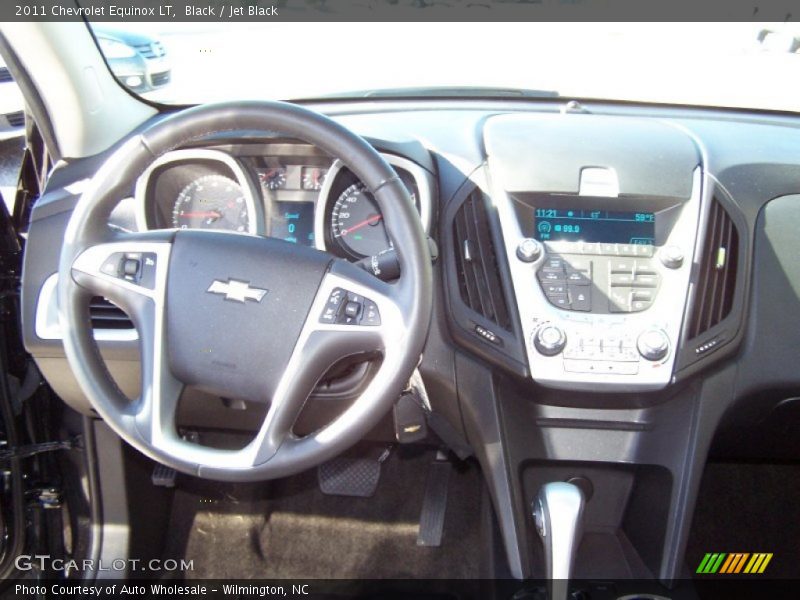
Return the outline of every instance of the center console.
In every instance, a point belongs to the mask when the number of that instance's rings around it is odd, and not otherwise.
[[[533,379],[544,386],[589,391],[639,391],[661,389],[671,382],[687,305],[691,271],[697,238],[703,188],[700,154],[690,137],[674,126],[656,122],[578,114],[556,115],[504,115],[489,119],[484,130],[492,201],[497,210]]]

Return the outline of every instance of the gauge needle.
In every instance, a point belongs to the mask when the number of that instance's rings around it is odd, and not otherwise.
[[[223,215],[216,211],[202,211],[198,212],[182,212],[180,216],[184,217],[195,218],[206,218],[206,217],[219,219]]]
[[[374,215],[358,223],[349,228],[342,231],[341,234],[346,235],[365,226],[378,222],[382,217],[382,215]]]

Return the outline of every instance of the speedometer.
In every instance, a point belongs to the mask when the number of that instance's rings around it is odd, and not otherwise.
[[[339,195],[332,209],[331,230],[333,238],[350,253],[357,256],[369,256],[377,254],[391,246],[383,221],[383,217],[372,195],[362,183],[355,183],[347,188]]]
[[[233,180],[222,175],[211,174],[201,177],[188,184],[179,194],[174,203],[172,219],[174,228],[185,229],[220,229],[241,232],[249,231],[250,216],[242,187]]]

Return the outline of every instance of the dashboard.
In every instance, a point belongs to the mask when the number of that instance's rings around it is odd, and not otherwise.
[[[426,232],[436,243],[434,315],[419,368],[439,433],[480,460],[497,516],[510,573],[517,578],[536,576],[529,508],[541,483],[587,476],[596,484],[588,526],[603,557],[635,555],[635,561],[619,558],[620,575],[678,579],[703,465],[711,453],[797,459],[800,449],[785,427],[799,416],[800,372],[796,367],[800,335],[800,244],[800,124],[793,115],[591,102],[572,112],[561,99],[526,101],[373,101],[321,104],[313,106],[364,137],[387,159],[407,186]],[[370,195],[342,162],[304,143],[243,132],[238,136],[178,149],[154,163],[110,218],[110,225],[126,229],[208,228],[277,238],[323,250],[355,262],[392,247]],[[85,184],[108,156],[104,154],[57,166],[31,217],[22,282],[22,322],[25,344],[55,392],[79,413],[92,414],[67,366],[60,340],[54,279],[65,226]],[[120,387],[133,397],[139,388],[138,343],[132,324],[99,298],[90,312],[100,350]],[[245,432],[258,420],[247,407],[234,411],[222,399],[203,397],[188,403],[181,420],[185,428],[213,429],[223,422]],[[366,367],[348,365],[344,376],[321,384],[314,407],[328,415],[357,396],[369,374]]]
[[[277,144],[246,144],[233,147],[209,147],[174,150],[157,159],[138,180],[135,192],[136,228],[141,231],[163,229],[210,229],[277,238],[292,243],[328,251],[340,257],[355,261],[382,253],[392,246],[374,197],[341,160],[329,158],[307,144],[281,143]],[[406,187],[419,213],[423,228],[428,232],[431,216],[431,175],[414,162],[396,155],[383,154]]]

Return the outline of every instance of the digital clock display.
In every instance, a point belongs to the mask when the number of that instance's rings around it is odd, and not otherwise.
[[[632,244],[654,244],[655,232],[655,213],[641,212],[544,208],[535,208],[535,238],[541,241],[575,241]]]

